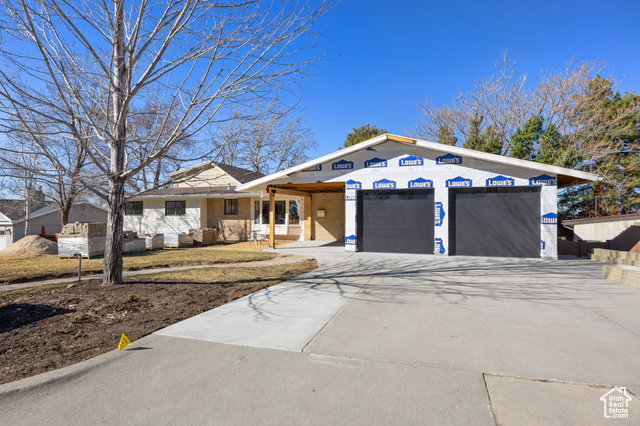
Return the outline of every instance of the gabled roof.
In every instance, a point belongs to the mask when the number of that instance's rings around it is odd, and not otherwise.
[[[7,199],[0,199],[0,212],[13,221],[17,220],[25,216],[25,200]],[[31,208],[32,209],[31,216],[33,217],[36,212],[51,205],[56,205],[52,202],[33,201]]]
[[[293,167],[264,177],[239,186],[238,190],[242,191],[250,189],[256,189],[278,179],[285,178],[292,174],[345,156],[358,151],[389,141],[400,143],[405,143],[439,152],[458,155],[503,165],[528,169],[536,173],[544,173],[558,176],[558,187],[564,187],[596,181],[601,179],[598,175],[581,171],[498,155],[486,153],[469,149],[405,137],[386,133],[365,141]]]
[[[221,163],[217,163],[212,161],[206,161],[194,165],[168,174],[169,177],[173,178],[181,175],[193,173],[206,170],[214,167],[218,167],[224,172],[242,184],[264,177],[265,175],[261,173]]]
[[[12,225],[12,221],[6,216],[0,212],[0,224],[2,224],[6,226],[11,225]]]
[[[36,211],[31,214],[31,219],[32,219],[56,212],[60,213],[59,206],[53,202],[49,202],[48,205]],[[107,212],[107,209],[90,203],[85,202],[73,203],[72,208],[81,206],[85,205]],[[22,222],[26,218],[22,217],[20,218],[13,222]]]

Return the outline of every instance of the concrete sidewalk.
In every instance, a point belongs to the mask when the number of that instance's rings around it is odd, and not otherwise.
[[[115,351],[69,368],[0,386],[1,419],[9,424],[106,424],[118,419],[127,424],[531,424],[609,424],[601,397],[615,386],[626,387],[629,397],[629,419],[617,423],[634,424],[640,423],[640,357],[640,290],[601,279],[601,266],[590,262],[459,258],[349,254],[345,257],[331,247],[319,257],[320,269],[182,322],[136,341],[124,352]]]

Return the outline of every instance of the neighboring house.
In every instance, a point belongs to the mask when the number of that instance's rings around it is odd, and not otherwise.
[[[236,191],[236,187],[256,179],[263,178],[263,174],[228,165],[208,161],[168,174],[174,182],[170,188],[150,190],[127,201],[125,214],[124,229],[136,231],[141,234],[173,234],[188,233],[190,229],[218,227],[220,239],[227,241],[245,241],[253,231],[265,234],[268,221],[268,214],[263,216],[262,198],[264,194],[258,193]],[[291,215],[284,219],[278,217],[277,221],[279,225],[277,231],[278,238],[300,239],[300,227],[295,216]],[[294,210],[299,207],[293,201],[287,208]]]
[[[44,232],[45,235],[53,235],[62,231],[62,219],[60,211],[57,205],[53,203],[49,203],[48,205],[32,213],[30,223],[30,235],[40,235]],[[74,203],[69,213],[68,222],[107,222],[107,210],[103,208],[84,202]],[[14,243],[25,236],[25,218],[23,217],[13,221],[15,229],[14,236]]]
[[[563,225],[572,228],[574,232],[574,241],[598,241],[603,242],[614,239],[632,226],[640,223],[640,214],[624,214],[626,215],[605,216],[590,218],[575,219],[562,221]]]
[[[291,225],[291,202],[295,201],[295,226],[300,228],[300,239],[344,240],[346,251],[366,251],[455,255],[557,258],[557,189],[600,180],[597,175],[560,167],[387,134],[369,140],[288,169],[238,186],[238,194],[249,194],[255,208],[250,218],[264,225],[269,213],[275,216],[275,236],[279,233],[278,226]]]
[[[574,241],[581,244],[590,243],[594,243],[593,247],[604,248],[621,251],[640,251],[640,214],[624,214],[626,215],[609,216],[568,220],[563,221],[563,225],[572,228],[574,232]],[[607,243],[603,245],[599,243]]]
[[[12,221],[4,214],[0,213],[0,251],[7,247],[13,243],[13,234],[14,230]]]
[[[25,200],[10,200],[2,199],[0,203],[0,250],[17,241],[25,236]],[[31,207],[32,211],[30,215],[30,235],[40,235],[44,231],[46,235],[53,235],[61,231],[61,214],[55,202],[47,202],[42,199],[34,200]],[[88,203],[81,202],[73,205],[69,215],[69,222],[107,222],[107,210]]]

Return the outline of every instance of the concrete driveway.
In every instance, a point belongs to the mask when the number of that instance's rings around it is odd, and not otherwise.
[[[318,270],[179,323],[139,340],[122,352],[116,351],[71,367],[0,387],[1,421],[10,424],[104,424],[116,422],[127,424],[497,424],[605,424],[603,395],[615,386],[625,387],[630,398],[627,424],[640,424],[640,303],[640,290],[603,280],[601,265],[585,261],[553,261],[358,254],[345,254],[340,247],[315,249],[321,264]],[[291,246],[287,251],[307,253],[315,248]]]

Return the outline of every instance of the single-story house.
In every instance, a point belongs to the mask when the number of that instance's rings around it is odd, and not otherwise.
[[[207,161],[169,174],[173,182],[171,187],[146,191],[142,194],[131,198],[126,202],[124,229],[135,231],[141,234],[175,234],[188,233],[190,229],[203,228],[217,228],[219,232],[219,239],[226,241],[246,241],[253,231],[264,235],[268,234],[269,207],[267,194],[235,190],[238,186],[262,178],[263,174],[237,167],[210,161]],[[278,239],[301,239],[301,234],[298,213],[300,206],[293,200],[278,204],[279,213],[276,222],[276,234]],[[285,210],[291,213],[284,215]]]
[[[598,217],[567,220],[563,221],[563,225],[572,228],[574,232],[574,241],[598,241],[603,242],[614,239],[622,234],[633,226],[640,226],[640,214],[623,214],[625,215],[604,216]]]
[[[278,235],[278,224],[291,224],[285,203],[297,200],[296,225],[300,223],[300,239],[344,240],[346,251],[359,251],[543,258],[557,258],[557,189],[599,180],[598,176],[590,173],[389,134],[385,134],[286,170],[237,186],[237,192],[249,194],[256,201],[262,196],[262,204],[255,204],[255,214],[250,217],[264,225],[268,215],[276,218],[275,223],[266,221]]]

